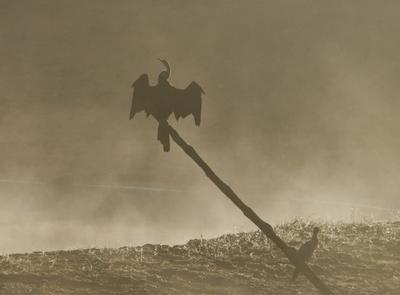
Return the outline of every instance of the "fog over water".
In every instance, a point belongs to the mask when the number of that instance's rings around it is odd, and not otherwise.
[[[170,122],[222,178],[265,220],[274,224],[300,215],[347,221],[357,214],[386,218],[400,208],[400,142],[399,91],[400,66],[399,1],[111,1],[22,1],[0,0],[0,233],[0,253],[96,246],[118,246],[151,243],[182,243],[190,239],[255,228],[213,185],[196,165],[172,142],[170,153],[164,153],[156,139],[157,125],[154,119],[140,115],[132,121],[128,120],[132,93],[131,83],[143,73],[148,73],[153,84],[162,68],[157,58],[166,58],[172,67],[171,84],[182,89],[194,80],[204,88],[202,123],[197,129],[191,117],[177,123],[171,118]]]

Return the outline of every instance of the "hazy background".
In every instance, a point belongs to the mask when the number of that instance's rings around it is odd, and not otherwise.
[[[190,239],[255,228],[208,180],[194,163],[173,143],[170,153],[163,153],[161,145],[156,141],[156,122],[141,115],[133,121],[128,120],[133,80],[147,72],[154,83],[162,67],[156,58],[166,58],[172,66],[171,84],[182,88],[195,79],[205,90],[202,125],[196,129],[192,117],[175,124],[182,136],[189,141],[227,183],[266,220],[274,223],[300,216],[347,219],[357,212],[383,217],[399,208],[400,158],[399,90],[400,64],[400,1],[105,1],[0,1],[0,252],[12,252],[79,247],[136,245],[146,243],[180,243]]]

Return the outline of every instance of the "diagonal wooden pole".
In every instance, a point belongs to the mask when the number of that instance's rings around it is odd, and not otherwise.
[[[293,248],[288,247],[280,237],[276,235],[271,225],[265,222],[249,207],[241,200],[229,186],[220,179],[206,163],[197,153],[193,147],[187,144],[174,128],[167,123],[166,122],[166,127],[168,130],[171,137],[180,147],[205,173],[210,180],[243,212],[243,214],[247,217],[270,239],[279,247],[288,258],[291,263],[296,266],[317,289],[324,295],[333,295],[333,293],[314,273],[307,265],[304,261],[298,259]]]

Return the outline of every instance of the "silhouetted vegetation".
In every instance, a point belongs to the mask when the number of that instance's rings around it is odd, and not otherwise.
[[[124,247],[117,249],[91,249],[67,251],[41,252],[0,256],[0,263],[3,270],[1,277],[1,294],[157,294],[267,294],[318,294],[314,287],[301,275],[295,283],[290,280],[294,268],[275,245],[259,231],[245,233],[228,234],[212,239],[194,239],[183,245],[172,246],[147,244],[140,247]],[[377,294],[397,295],[400,288],[400,222],[323,223],[306,220],[297,220],[274,227],[275,231],[291,246],[298,248],[310,235],[314,226],[320,227],[319,246],[309,264],[327,284],[334,285],[338,294],[358,294],[362,295]]]

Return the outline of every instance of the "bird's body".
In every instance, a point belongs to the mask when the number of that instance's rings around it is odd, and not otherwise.
[[[302,245],[299,249],[296,254],[297,257],[300,261],[307,262],[313,255],[318,246],[318,236],[319,228],[315,227],[313,231],[313,235],[311,239]],[[292,279],[295,280],[299,274],[299,270],[296,268],[293,273]]]
[[[170,115],[174,113],[176,119],[184,118],[190,114],[194,116],[196,126],[200,125],[201,111],[201,98],[204,92],[196,82],[192,82],[189,86],[184,89],[179,89],[174,87],[169,83],[168,79],[170,75],[170,67],[166,61],[160,60],[166,66],[167,70],[160,73],[158,79],[158,84],[154,86],[149,85],[149,79],[147,74],[142,74],[133,84],[134,89],[130,117],[131,120],[137,112],[144,111],[147,116],[151,115],[159,122],[158,133],[158,139],[162,144],[165,151],[169,151],[169,135],[166,123]]]

